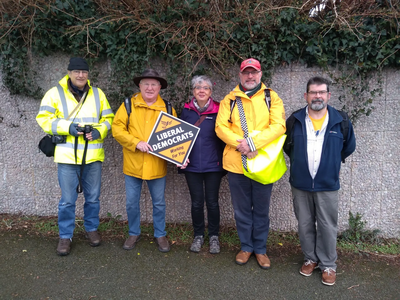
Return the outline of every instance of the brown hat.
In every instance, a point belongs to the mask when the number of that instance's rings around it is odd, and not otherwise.
[[[151,79],[155,79],[159,81],[161,85],[161,89],[163,89],[167,88],[168,84],[166,80],[163,78],[159,76],[158,72],[153,69],[147,69],[143,71],[142,75],[133,79],[134,83],[139,87],[139,84],[142,79],[150,78]]]

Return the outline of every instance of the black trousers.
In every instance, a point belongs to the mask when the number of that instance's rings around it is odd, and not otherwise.
[[[191,196],[191,212],[194,232],[194,236],[202,235],[204,236],[205,227],[204,212],[204,201],[206,204],[207,208],[208,228],[209,236],[219,235],[220,212],[218,200],[219,196],[219,189],[223,172],[208,172],[204,173],[184,172]]]

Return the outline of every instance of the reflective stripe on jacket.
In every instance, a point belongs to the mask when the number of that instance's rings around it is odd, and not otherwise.
[[[142,152],[136,149],[136,145],[141,141],[147,142],[159,115],[161,111],[168,112],[163,100],[159,95],[155,103],[150,106],[147,105],[140,93],[133,95],[131,101],[131,113],[129,119],[129,126],[127,129],[128,119],[128,115],[124,103],[121,105],[116,113],[114,122],[112,125],[112,131],[114,138],[123,146],[123,173],[127,175],[146,180],[158,179],[167,175],[167,161],[154,155]],[[176,112],[173,108],[171,113],[176,117]]]
[[[58,163],[75,164],[75,137],[69,134],[69,128],[71,123],[78,123],[82,125],[92,125],[100,132],[100,138],[96,140],[88,142],[88,148],[86,156],[86,164],[96,161],[104,161],[104,156],[103,141],[111,127],[113,121],[114,115],[106,97],[102,90],[98,88],[91,87],[88,80],[88,84],[90,88],[82,106],[67,120],[66,119],[79,103],[68,89],[68,82],[69,76],[67,75],[59,81],[59,85],[49,90],[42,99],[40,108],[36,119],[41,128],[48,134],[66,136],[66,143],[62,144],[57,144],[55,150],[54,161]],[[82,164],[85,142],[83,135],[78,137],[77,154],[76,160],[77,164]]]
[[[282,101],[277,94],[277,93],[270,89],[271,107],[269,112],[265,99],[265,92],[266,86],[262,84],[261,89],[254,95],[250,98],[237,87],[232,91],[221,101],[215,128],[218,137],[226,143],[223,156],[223,166],[226,170],[234,173],[243,174],[241,156],[240,152],[235,150],[240,143],[236,141],[244,138],[244,134],[241,125],[238,109],[236,103],[231,115],[230,106],[230,100],[234,100],[236,97],[240,97],[242,102],[246,117],[247,125],[249,132],[260,131],[256,136],[252,138],[255,145],[256,149],[262,148],[280,136],[285,133],[286,127],[284,106]]]

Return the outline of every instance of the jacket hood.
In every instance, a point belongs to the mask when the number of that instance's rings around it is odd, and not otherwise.
[[[215,101],[210,97],[209,99],[211,100],[210,103],[209,108],[208,106],[207,110],[202,113],[199,112],[193,103],[193,102],[195,98],[194,96],[188,103],[185,103],[184,108],[196,111],[199,115],[202,114],[209,114],[218,113],[219,107],[219,103]]]

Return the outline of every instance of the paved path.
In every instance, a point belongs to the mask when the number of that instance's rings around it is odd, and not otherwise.
[[[301,255],[287,256],[278,254],[271,257],[272,267],[269,271],[259,268],[254,257],[244,266],[239,266],[234,263],[235,252],[224,250],[218,255],[212,256],[205,251],[199,254],[191,253],[184,247],[174,245],[169,253],[165,254],[158,251],[150,240],[142,239],[134,250],[128,251],[122,249],[122,240],[108,241],[96,248],[91,248],[85,240],[74,239],[72,253],[64,258],[55,255],[56,239],[31,236],[14,233],[0,233],[0,299],[254,299],[400,299],[400,268],[389,263],[375,262],[364,259],[353,261],[344,258],[340,259],[336,286],[331,287],[323,286],[320,273],[317,269],[312,276],[307,278],[299,275],[298,271],[302,259]]]

